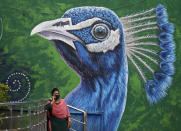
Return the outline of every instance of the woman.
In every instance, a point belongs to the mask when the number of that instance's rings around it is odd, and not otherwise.
[[[48,119],[48,124],[47,122],[48,129],[46,130],[51,131],[69,131],[69,129],[71,125],[71,118],[69,110],[66,103],[64,99],[59,99],[60,97],[59,90],[56,88],[54,88],[51,93],[52,95],[52,100],[47,102],[45,106],[45,108],[48,112],[47,111],[48,115],[47,113]]]

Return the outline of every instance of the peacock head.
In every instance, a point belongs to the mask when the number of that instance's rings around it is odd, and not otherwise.
[[[38,34],[46,39],[50,40],[56,48],[57,50],[69,66],[73,68],[79,75],[98,75],[104,72],[108,71],[113,71],[120,67],[123,57],[125,50],[124,46],[124,41],[122,25],[117,15],[112,11],[106,8],[100,7],[80,7],[78,8],[74,8],[67,11],[61,18],[54,20],[43,22],[38,25],[32,30],[31,35]]]

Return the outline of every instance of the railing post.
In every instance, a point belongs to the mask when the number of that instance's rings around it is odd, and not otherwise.
[[[46,118],[47,120],[46,116],[46,112],[44,108],[44,102],[42,105],[42,130],[44,131],[48,130],[46,128]]]
[[[12,117],[13,113],[12,108],[12,104],[10,107],[10,129],[14,128],[13,127],[13,122]]]
[[[23,105],[21,105],[20,110],[20,116],[24,116],[23,115]],[[20,121],[22,128],[25,124],[24,123],[23,117],[21,117],[20,120]]]
[[[39,120],[40,114],[39,116],[40,112],[39,104],[37,104],[37,113],[38,119],[37,117],[38,121],[38,126],[37,127],[39,131],[40,129],[40,125],[39,127],[40,119]]]
[[[87,112],[88,111],[84,110],[84,131],[87,131]]]
[[[39,114],[40,122],[40,131],[42,131],[42,106],[40,102],[40,116]]]
[[[33,118],[32,125],[33,123],[32,130],[36,130],[36,106],[37,105],[33,104]]]
[[[20,110],[20,115],[23,115],[23,105],[21,105]]]
[[[29,131],[31,131],[31,107],[29,103],[28,110],[29,122]]]

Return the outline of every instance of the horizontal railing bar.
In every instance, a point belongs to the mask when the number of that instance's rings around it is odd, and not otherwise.
[[[8,102],[4,103],[0,103],[0,106],[7,106],[18,105],[31,104],[35,104],[48,101],[50,99],[42,99],[40,100],[27,101],[21,102],[10,102],[12,103]]]
[[[76,131],[78,131],[72,128],[70,128],[70,130]]]
[[[84,123],[78,120],[71,118],[71,120],[73,120],[79,123],[84,124]]]
[[[21,130],[32,128],[45,123],[46,121],[47,123],[46,119],[45,121],[39,122],[38,124],[32,125],[30,128],[29,126],[21,128],[14,129],[10,129],[0,130],[1,131],[8,131]]]
[[[32,125],[32,127],[36,127],[36,126],[44,124],[46,121],[47,123],[46,119],[45,121],[40,122],[36,124]]]
[[[30,115],[26,114],[28,115],[23,115],[19,116],[21,115],[15,116],[11,116],[13,117],[8,116],[4,117],[0,117],[0,119],[3,119],[1,120],[6,119],[13,118],[11,119],[18,118],[28,117]]]
[[[28,127],[14,129],[7,129],[3,130],[5,129],[1,130],[0,131],[11,131],[20,130],[29,129],[31,127],[26,126]]]
[[[0,111],[9,111],[9,109],[0,109]],[[15,110],[13,109],[13,112],[16,112],[17,113],[17,112],[20,112],[21,110],[18,110],[16,109]],[[23,113],[27,113],[28,112],[28,110],[23,109]],[[31,110],[31,113],[34,113],[35,111]],[[41,112],[44,112],[44,110],[41,111]],[[36,112],[38,112],[37,110]],[[40,112],[40,111],[39,112]]]
[[[0,117],[0,119],[6,119],[13,118],[11,119],[17,118],[21,118],[31,116],[28,114],[24,115],[10,116]],[[35,115],[44,113],[46,111],[40,111],[40,113],[36,112],[38,113],[31,113],[32,116],[36,116]]]
[[[84,111],[75,107],[68,105],[67,106],[69,107],[80,112],[84,113]]]
[[[92,112],[87,112],[88,115],[94,115],[98,116],[103,115],[103,112],[94,113]],[[81,114],[83,113],[77,112],[71,112],[71,114]]]

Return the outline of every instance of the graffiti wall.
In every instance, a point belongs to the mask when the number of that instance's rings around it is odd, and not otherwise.
[[[55,87],[60,89],[61,97],[66,99],[67,103],[81,109],[86,110],[91,113],[104,112],[103,130],[139,130],[158,130],[162,131],[169,130],[180,130],[181,107],[179,81],[181,74],[179,67],[180,61],[180,50],[179,45],[181,42],[180,8],[181,2],[178,0],[173,1],[161,0],[148,1],[144,0],[106,0],[100,1],[94,0],[80,1],[70,0],[66,1],[60,0],[51,1],[43,0],[35,0],[29,1],[17,0],[13,1],[9,0],[0,0],[0,82],[9,86],[10,102],[42,99],[50,96],[50,91]],[[88,123],[95,123],[93,117]],[[107,126],[109,122],[110,126]]]

